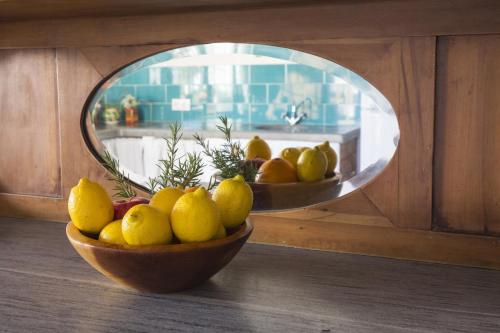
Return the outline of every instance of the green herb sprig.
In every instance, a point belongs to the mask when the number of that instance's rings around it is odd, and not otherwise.
[[[108,176],[107,179],[114,182],[115,184],[113,197],[118,197],[128,199],[138,196],[136,192],[132,187],[128,179],[129,175],[125,176],[120,170],[118,160],[112,157],[109,152],[105,149],[103,158],[105,166],[111,174],[111,176]]]
[[[182,137],[181,125],[176,122],[169,124],[169,128],[172,135],[168,138],[164,138],[167,146],[166,158],[159,161],[158,166],[160,169],[160,176],[153,178],[149,178],[147,186],[152,195],[164,187],[191,187],[198,186],[200,182],[199,178],[203,173],[204,164],[201,155],[197,153],[187,153],[179,157],[179,143]]]
[[[224,115],[218,117],[221,124],[216,126],[219,131],[224,135],[224,142],[221,147],[215,148],[210,147],[210,142],[198,134],[193,135],[194,139],[202,148],[205,155],[211,159],[211,163],[214,168],[218,170],[220,178],[225,179],[232,178],[237,175],[242,175],[247,182],[254,182],[258,171],[254,164],[246,162],[244,150],[238,141],[233,141],[231,134],[232,126],[230,125],[226,116]],[[217,185],[220,181],[215,177],[211,177],[208,187],[208,189],[211,189]]]

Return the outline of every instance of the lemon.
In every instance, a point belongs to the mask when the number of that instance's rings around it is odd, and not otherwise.
[[[208,192],[202,186],[193,192],[184,194],[181,198],[178,199],[173,208],[171,215],[172,228],[175,235],[182,243],[203,242],[212,239],[216,234],[220,224],[219,215],[215,204],[209,196]]]
[[[301,154],[303,152],[306,150],[311,148],[307,147],[299,147],[297,148]]]
[[[245,155],[246,160],[251,160],[257,158],[261,158],[265,160],[269,160],[271,157],[271,150],[268,144],[258,136],[254,136],[254,138],[249,141],[246,147],[246,157]]]
[[[297,174],[300,181],[316,181],[324,179],[328,163],[326,155],[317,147],[313,149],[306,149],[300,156],[297,163]]]
[[[149,204],[154,207],[158,209],[169,216],[170,216],[173,207],[177,200],[183,195],[184,195],[184,191],[179,188],[166,187],[155,193],[151,199]]]
[[[106,191],[97,183],[92,182],[86,178],[82,178],[76,186],[71,189],[68,201],[68,211],[72,221],[77,228],[82,231],[96,234],[100,232],[104,226],[113,220],[114,211],[112,202]]]
[[[213,193],[213,199],[220,214],[220,219],[225,228],[233,228],[243,223],[251,210],[253,203],[253,194],[252,190],[241,175],[238,175],[231,179],[226,179],[221,182]]]
[[[297,148],[284,148],[280,153],[280,157],[283,159],[288,161],[289,162],[296,168],[297,164],[297,161],[301,153],[301,151]]]
[[[215,240],[225,238],[227,234],[223,224],[221,222],[217,231],[217,232],[213,238],[211,239]]]
[[[124,238],[123,239],[122,228],[122,220],[115,220],[104,227],[101,231],[99,235],[99,240],[105,242],[115,244],[127,244]]]
[[[150,245],[167,244],[171,242],[172,238],[172,233],[168,216],[158,209],[147,204],[140,204],[131,208],[124,216],[122,222],[122,231],[125,241],[130,245]]]
[[[326,156],[328,161],[326,173],[326,175],[333,175],[335,167],[336,167],[337,163],[337,155],[335,151],[330,145],[329,141],[325,141],[324,143],[317,146]]]

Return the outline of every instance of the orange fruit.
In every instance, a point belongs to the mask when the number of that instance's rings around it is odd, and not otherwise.
[[[200,187],[196,186],[195,187],[191,187],[184,189],[185,194],[186,193],[190,193],[195,191]]]
[[[296,170],[291,163],[283,159],[279,158],[274,158],[267,161],[260,167],[257,182],[262,183],[283,183],[298,182]]]

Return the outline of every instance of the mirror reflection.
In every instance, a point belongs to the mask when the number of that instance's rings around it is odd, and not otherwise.
[[[106,151],[119,162],[120,169],[130,180],[146,189],[154,190],[163,172],[162,165],[169,155],[169,146],[172,142],[172,127],[176,127],[182,135],[177,144],[178,156],[200,158],[201,171],[196,177],[205,187],[223,177],[224,173],[209,152],[223,151],[230,144],[235,154],[242,157],[240,172],[247,172],[246,179],[261,184],[282,184],[278,185],[253,186],[255,198],[254,210],[283,209],[308,206],[347,194],[376,176],[394,155],[399,136],[398,123],[392,106],[379,91],[359,75],[331,61],[301,51],[265,45],[229,43],[218,43],[186,47],[163,52],[135,62],[105,80],[89,100],[87,106],[84,131],[96,155],[102,157]],[[327,165],[324,171],[317,170],[323,162],[312,150],[301,156],[304,147],[313,148],[319,144]],[[287,165],[274,160],[261,167],[264,161],[280,157]],[[310,161],[310,168],[296,165],[300,155],[303,165]],[[230,132],[230,143],[226,138],[224,121]],[[241,171],[242,166],[250,166],[250,170]],[[287,166],[293,165],[293,173]]]

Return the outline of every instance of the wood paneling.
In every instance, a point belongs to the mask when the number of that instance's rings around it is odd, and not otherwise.
[[[323,40],[288,42],[276,43],[281,46],[297,49],[324,57],[351,69],[369,81],[386,96],[395,109],[399,119],[401,135],[398,151],[393,159],[383,172],[361,190],[363,194],[369,201],[361,203],[359,194],[352,198],[340,199],[319,207],[336,212],[336,207],[347,213],[359,214],[358,208],[364,211],[371,206],[376,208],[379,212],[399,227],[430,230],[431,226],[432,198],[432,172],[434,112],[435,37],[410,37],[410,38],[355,40],[350,39],[340,40]],[[351,210],[344,210],[355,199],[356,203]]]
[[[70,188],[83,176],[89,176],[111,188],[104,169],[87,150],[80,133],[79,120],[83,105],[90,92],[105,75],[130,61],[156,51],[183,45],[224,41],[252,42],[285,46],[326,57],[357,72],[375,85],[389,100],[398,114],[402,133],[397,154],[382,174],[362,189],[342,199],[283,217],[256,215],[256,238],[260,241],[353,252],[498,267],[496,240],[402,229],[429,229],[431,225],[431,207],[433,203],[436,228],[456,231],[500,233],[500,178],[494,174],[499,164],[499,98],[495,88],[500,85],[500,36],[440,37],[437,50],[434,36],[446,34],[500,33],[500,3],[491,0],[411,1],[390,0],[322,3],[300,7],[229,9],[168,15],[13,22],[0,23],[0,49],[26,47],[31,49],[0,51],[0,71],[6,77],[0,87],[0,146],[2,150],[0,184],[0,197],[0,214],[66,220],[65,204]],[[434,125],[435,57],[438,53],[437,113]],[[436,144],[433,148],[433,130],[435,124]],[[433,186],[432,156],[435,164]],[[57,52],[49,48],[61,45]]]
[[[9,194],[0,194],[0,216],[10,216],[34,219],[40,219],[62,221],[68,221],[69,217],[68,212],[67,199],[46,197]]]
[[[159,14],[179,14],[184,12],[201,11],[211,11],[225,9],[236,9],[241,10],[258,7],[295,6],[305,2],[304,0],[167,0],[142,0],[139,2],[136,0],[73,0],[69,1],[61,0],[44,0],[42,7],[38,0],[2,0],[0,3],[0,21],[13,20],[45,19],[84,17],[104,17]],[[321,2],[321,0],[307,0],[307,3],[316,3]]]
[[[333,61],[356,72],[371,83],[387,98],[398,114],[399,110],[399,89],[401,70],[401,43],[399,38],[388,38],[384,39],[360,39],[319,40],[288,42],[281,42],[276,45],[308,52]],[[361,190],[364,194],[350,196],[319,205],[319,208],[340,212],[358,214],[374,208],[374,214],[387,216],[396,226],[398,222],[398,151],[390,164],[373,180]]]
[[[330,202],[327,202],[320,205],[321,207],[313,208],[309,210],[316,210],[333,212],[340,213],[354,213],[363,215],[378,216],[385,216],[375,205],[368,197],[364,192],[364,189],[360,190],[354,191],[342,197],[336,199]]]
[[[402,124],[410,135],[402,137],[401,141],[408,143],[399,149],[393,160],[381,174],[363,189],[344,198],[318,206],[313,210],[307,210],[311,214],[324,210],[338,213],[374,216],[382,216],[395,225],[411,228],[430,228],[430,197],[429,192],[431,181],[431,173],[423,172],[419,178],[413,179],[413,175],[408,175],[404,181],[411,185],[398,189],[400,156],[401,148],[406,158],[404,165],[417,166],[418,170],[430,170],[431,166],[430,152],[428,145],[412,144],[411,140],[418,138],[432,142],[432,117],[433,92],[432,77],[429,73],[429,64],[433,64],[434,47],[433,38],[399,39],[392,39],[362,39],[318,40],[272,43],[279,46],[288,47],[312,53],[332,60],[357,72],[375,85],[392,103],[397,113],[405,115]],[[156,45],[152,46],[107,47],[75,49],[58,49],[59,110],[65,110],[61,114],[61,136],[65,144],[62,146],[63,192],[66,198],[70,189],[83,176],[88,176],[105,184],[107,188],[111,189],[110,183],[105,180],[105,171],[88,151],[79,132],[80,112],[88,95],[97,83],[110,72],[136,59],[158,51],[181,46],[182,45]],[[400,213],[399,204],[402,199],[408,202],[418,201],[418,204],[404,208],[405,212]],[[370,220],[362,219],[365,224]],[[417,47],[419,54],[414,54]]]
[[[109,193],[112,193],[113,184],[107,180],[107,173],[105,169],[95,158],[90,152],[84,141],[80,128],[80,117],[85,102],[92,90],[104,76],[97,71],[95,64],[91,63],[87,57],[78,49],[57,49],[58,66],[59,98],[59,109],[62,110],[61,115],[61,139],[64,143],[61,150],[63,173],[62,181],[64,197],[67,198],[72,187],[78,183],[79,178],[84,177],[88,177],[102,184],[107,188]],[[138,195],[146,195],[144,192],[138,191]],[[113,50],[110,50],[110,59],[112,59]]]
[[[139,59],[158,52],[170,49],[185,46],[183,45],[169,44],[171,45],[159,45],[137,46],[131,46],[99,47],[79,48],[79,51],[86,57],[89,62],[102,77],[106,76],[124,66]]]
[[[500,36],[462,36],[439,38],[438,51],[437,104],[435,156],[434,198],[434,226],[439,229],[480,233],[487,232],[500,233],[500,179],[499,175],[500,157],[500,95],[497,90],[500,85]]]
[[[324,218],[304,220],[300,219],[282,218],[266,215],[255,215],[250,217],[255,229],[249,241],[260,243],[275,244],[294,247],[303,247],[340,252],[368,254],[379,256],[474,266],[500,269],[500,238],[483,236],[451,234],[432,231],[412,230],[383,226],[374,226],[373,222],[368,221],[371,217],[367,216],[361,218],[366,225],[359,225],[360,218],[352,215],[339,214],[337,222],[335,215]],[[375,218],[380,222],[380,218]]]
[[[434,119],[435,45],[435,38],[429,37],[415,37],[402,39],[400,93],[400,108],[398,113],[400,129],[399,156],[398,191],[399,204],[398,209],[398,226],[417,229],[430,229],[432,218],[432,174]]]
[[[56,75],[55,50],[0,50],[0,72],[2,76],[2,82],[0,89],[0,193],[7,193],[56,197],[61,196],[60,167],[59,117],[56,101]]]
[[[0,23],[0,48],[19,47],[70,47],[186,43],[228,41],[267,41],[357,37],[388,37],[450,35],[467,33],[471,34],[500,32],[500,3],[495,0],[390,0],[388,1],[344,1],[311,6],[304,3],[304,7],[283,6],[279,8],[259,8],[242,11],[238,10],[227,10],[185,13],[178,15],[135,16],[112,18],[84,18]]]
[[[58,65],[58,81],[60,86],[59,93],[59,108],[61,111],[61,138],[64,143],[61,150],[63,167],[63,188],[65,197],[67,197],[71,188],[78,183],[79,178],[84,176],[102,183],[106,183],[105,177],[106,171],[90,153],[83,139],[80,128],[80,117],[85,101],[93,87],[101,80],[101,76],[81,53],[75,49],[57,49]]]

